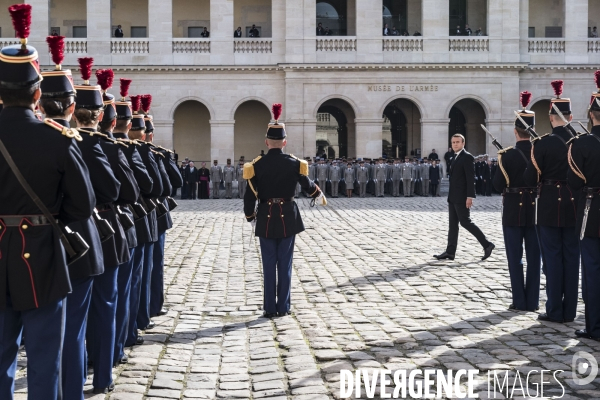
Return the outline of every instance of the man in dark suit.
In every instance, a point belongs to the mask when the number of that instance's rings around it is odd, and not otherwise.
[[[447,152],[444,155],[444,159],[446,162],[446,175],[449,175],[450,167],[454,153],[452,150],[452,148],[449,148]]]
[[[509,272],[511,283],[512,303],[509,307],[510,310],[532,311],[538,310],[539,305],[540,273],[541,257],[537,233],[535,227],[535,204],[536,188],[526,186],[523,173],[528,163],[531,159],[531,143],[526,128],[520,120],[516,118],[514,130],[516,141],[515,147],[508,147],[498,151],[498,160],[500,171],[492,178],[495,189],[503,195],[502,225]],[[532,128],[535,124],[535,113],[526,109],[530,96],[523,92],[520,99],[524,109],[519,111],[519,116]],[[524,248],[526,253],[527,267],[524,275],[523,254]]]
[[[250,37],[256,38],[260,37],[260,33],[259,31],[253,23],[251,30],[250,28],[248,35]]]
[[[319,36],[323,36],[324,34],[324,29],[322,25],[322,23],[319,23],[316,30],[316,35]]]
[[[238,27],[234,32],[234,37],[237,38],[241,38],[242,36],[242,31],[241,27]]]
[[[429,168],[429,173],[431,189],[430,192],[432,197],[440,197],[437,194],[437,189],[440,182],[442,176],[440,168],[438,164],[439,160],[432,160],[432,164]]]
[[[118,38],[122,38],[124,36],[123,31],[121,25],[118,25],[114,32],[114,37]]]
[[[435,149],[432,149],[432,150],[428,157],[427,157],[428,159],[433,161],[434,160],[438,160],[439,158],[438,154],[437,154]]]
[[[193,162],[190,162],[186,170],[186,183],[188,186],[189,199],[195,200],[197,196],[197,185],[199,178],[198,173],[198,169],[195,167]]]
[[[248,187],[244,199],[244,210],[247,221],[255,223],[256,229],[255,235],[259,237],[264,273],[264,316],[270,318],[289,314],[291,303],[291,287],[292,261],[296,234],[305,230],[298,207],[294,200],[294,195],[297,183],[301,185],[303,190],[315,199],[321,194],[321,190],[308,176],[308,162],[283,153],[283,148],[287,145],[285,126],[277,121],[281,109],[274,105],[273,110],[275,124],[269,124],[265,142],[270,151],[263,157],[258,157],[251,162],[244,165],[243,177],[248,180]]]
[[[475,185],[474,160],[473,156],[464,149],[465,143],[465,139],[463,135],[459,134],[454,134],[451,141],[454,156],[451,161],[450,176],[450,186],[448,198],[449,212],[449,225],[448,242],[446,251],[439,255],[434,256],[439,260],[446,259],[454,260],[457,246],[459,229],[459,224],[473,235],[477,239],[484,249],[483,261],[490,256],[495,245],[487,240],[483,232],[470,220],[470,212],[475,194]]]

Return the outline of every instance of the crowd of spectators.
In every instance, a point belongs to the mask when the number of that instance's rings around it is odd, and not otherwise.
[[[384,24],[383,32],[383,36],[411,36],[410,34],[406,29],[401,32],[394,26],[390,29],[388,26],[388,24]],[[422,36],[422,34],[417,30],[416,29],[414,33],[412,36]]]
[[[474,33],[472,30],[467,23],[462,29],[460,25],[457,25],[455,30],[454,30],[452,35],[455,36],[485,36],[485,34],[482,28],[480,26]]]

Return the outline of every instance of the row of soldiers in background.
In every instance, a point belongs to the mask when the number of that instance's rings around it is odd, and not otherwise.
[[[534,311],[538,309],[540,281],[540,265],[543,260],[543,271],[546,276],[546,289],[547,299],[544,312],[538,315],[539,320],[560,323],[572,322],[576,318],[580,260],[582,267],[582,295],[585,305],[586,328],[575,331],[576,336],[600,341],[600,292],[595,288],[600,280],[600,141],[600,70],[594,76],[598,92],[593,93],[588,113],[592,126],[591,133],[581,124],[584,133],[577,132],[571,124],[572,116],[570,99],[561,97],[563,90],[563,80],[551,81],[556,96],[551,100],[549,116],[553,132],[539,136],[534,129],[536,114],[526,108],[532,96],[529,92],[521,92],[522,110],[516,112],[515,129],[516,146],[504,148],[494,139],[493,143],[499,148],[499,173],[495,175],[494,186],[504,192],[502,222],[510,276],[513,302],[509,308],[513,310]],[[523,271],[523,247],[526,251],[527,263],[526,277]]]
[[[131,101],[126,100],[130,80],[121,80],[121,100],[117,101],[107,91],[115,77],[110,69],[95,71],[100,85],[90,85],[93,59],[79,58],[83,85],[74,85],[70,70],[61,69],[64,50],[63,37],[57,36],[47,38],[56,70],[39,73],[37,49],[27,45],[32,5],[20,4],[8,8],[21,44],[3,48],[0,52],[0,96],[4,103],[0,117],[0,137],[1,141],[0,174],[3,178],[3,189],[0,194],[0,270],[6,271],[0,289],[0,316],[3,334],[0,343],[0,398],[13,399],[18,350],[23,331],[27,334],[26,346],[28,372],[27,392],[30,399],[82,399],[89,363],[93,369],[93,393],[106,393],[113,390],[112,368],[125,361],[124,347],[143,343],[138,330],[152,327],[151,316],[163,314],[163,269],[165,232],[172,224],[169,212],[176,204],[169,196],[173,187],[181,186],[182,181],[170,151],[152,144],[153,124],[149,113],[151,96],[131,96]],[[72,119],[77,122],[77,130],[69,126]],[[33,113],[39,100],[40,115]]]
[[[406,158],[402,163],[400,159],[353,159],[349,160],[341,159],[328,160],[317,158],[313,164],[313,159],[307,158],[309,166],[309,178],[317,183],[321,189],[334,198],[338,198],[340,192],[347,197],[352,197],[354,193],[363,198],[368,194],[378,197],[383,197],[387,194],[394,197],[430,196],[439,198],[440,184],[443,177],[442,168],[438,160],[418,159],[412,159]],[[301,190],[297,187],[296,198]]]
[[[225,199],[233,199],[233,192],[234,182],[237,183],[237,197],[242,199],[244,195],[246,187],[246,182],[243,178],[243,172],[244,158],[242,155],[237,166],[232,165],[231,159],[227,159],[227,164],[222,167],[218,165],[218,160],[214,160],[213,165],[210,169],[206,168],[206,162],[201,162],[201,168],[197,168],[194,162],[186,158],[182,163],[179,169],[184,181],[181,194],[181,199],[209,199],[212,191],[212,198],[216,199],[220,198],[221,189],[225,191]]]
[[[492,159],[487,154],[475,157],[475,184],[476,194],[483,196],[492,196],[493,193],[498,193],[493,187],[493,180],[498,168],[497,159]]]

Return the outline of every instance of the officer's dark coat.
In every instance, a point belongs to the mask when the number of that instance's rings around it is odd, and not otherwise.
[[[100,137],[99,142],[102,149],[106,155],[115,176],[121,184],[118,197],[115,203],[107,210],[100,212],[100,216],[110,221],[115,233],[113,237],[103,243],[104,247],[108,246],[111,241],[114,242],[117,257],[113,260],[106,261],[106,251],[105,253],[105,262],[107,266],[115,265],[119,265],[129,261],[130,257],[128,237],[123,228],[116,212],[116,206],[122,206],[121,210],[127,210],[127,204],[131,204],[136,201],[140,193],[132,171],[126,158],[121,149],[125,147]],[[80,132],[97,132],[92,128],[80,128]],[[135,232],[131,232],[133,237],[135,237]]]
[[[91,218],[86,221],[81,221],[68,225],[72,230],[80,233],[90,248],[86,255],[69,266],[70,279],[78,279],[98,275],[104,272],[105,267],[116,267],[118,258],[116,246],[113,238],[102,243],[95,224]],[[115,177],[107,158],[99,144],[98,137],[94,137],[83,131],[80,134],[83,140],[76,142],[89,171],[91,183],[95,194],[97,207],[109,205],[117,199],[120,188],[120,183]],[[68,128],[70,123],[63,119],[55,119],[56,122]],[[109,215],[108,221],[112,224],[112,220]]]
[[[600,126],[594,126],[591,131],[591,135],[583,135],[573,141],[571,150],[572,160],[586,179],[585,183],[570,167],[568,174],[568,181],[573,190],[580,191],[583,187],[592,188],[596,188],[591,204],[586,225],[585,237],[591,237],[596,238],[600,237],[600,142],[595,138],[600,138]],[[577,210],[577,226],[576,231],[579,238],[585,208],[586,198],[586,194],[580,194]]]
[[[562,227],[574,227],[576,223],[576,215],[577,195],[567,184],[567,172],[569,168],[567,158],[567,150],[566,142],[571,138],[564,127],[555,127],[551,134],[533,143],[533,153],[536,162],[541,171],[541,175],[538,181],[538,173],[533,162],[529,162],[524,175],[526,184],[531,187],[538,186],[539,194],[537,216],[537,224],[541,226]],[[553,181],[552,185],[541,184],[545,181]]]
[[[520,189],[515,193],[504,193],[504,189],[507,188],[507,183],[504,175],[499,167],[493,178],[494,189],[498,192],[503,194],[503,201],[502,224],[505,226],[533,226],[535,222],[535,207],[536,187],[527,187],[523,174],[527,166],[531,159],[531,142],[528,140],[516,142],[515,148],[511,148],[505,151],[501,151],[501,157],[499,157],[499,161],[509,177],[509,188]]]
[[[158,167],[161,179],[163,191],[158,199],[159,202],[163,203],[168,210],[168,204],[166,198],[172,192],[172,188],[167,171],[164,164],[165,159],[163,153],[153,152],[152,154]],[[163,233],[168,229],[172,228],[172,220],[168,211],[163,215],[157,217],[157,229],[159,235]]]
[[[303,190],[310,196],[318,196],[318,190],[314,182],[308,178],[308,168],[307,163],[285,153],[280,149],[270,149],[267,154],[253,163],[254,175],[250,180],[253,188],[257,191],[258,197],[261,201],[255,215],[255,207],[257,198],[251,188],[250,181],[244,197],[244,210],[246,218],[250,221],[256,218],[255,236],[273,239],[289,237],[305,230],[297,205],[294,200],[278,204],[268,200],[276,198],[292,200],[295,194],[296,184],[299,182]],[[248,163],[244,168],[244,177],[247,177],[246,171]]]
[[[146,168],[153,182],[152,190],[149,196],[144,195],[145,198],[157,200],[162,195],[163,189],[162,178],[157,164],[155,160],[154,156],[151,152],[151,147],[147,144],[140,141],[141,145],[138,149],[139,153]],[[157,215],[156,210],[151,211],[147,216],[151,238],[150,242],[156,242],[158,239]]]
[[[89,178],[88,169],[74,140],[62,135],[60,131],[39,121],[29,108],[5,107],[0,114],[0,137],[27,181],[44,204],[65,223],[90,219],[96,200]],[[8,227],[0,218],[0,309],[5,309],[7,296],[10,296],[13,308],[20,311],[41,307],[64,297],[71,289],[64,251],[57,234],[50,225],[33,226],[24,218],[19,227]],[[0,180],[3,188],[0,192],[0,215],[38,215],[42,213],[20,185],[4,158],[0,155]],[[26,252],[31,257],[25,258]]]
[[[129,146],[123,150],[123,151],[133,172],[140,191],[141,195],[150,196],[154,185],[153,179],[150,176],[142,159],[138,150],[141,146],[132,141],[129,140],[127,134],[123,133],[113,133],[114,137],[125,142]],[[150,242],[152,238],[150,231],[150,226],[148,220],[148,216],[135,220],[135,225],[136,243],[139,245]],[[128,232],[128,239],[131,248],[131,243]]]

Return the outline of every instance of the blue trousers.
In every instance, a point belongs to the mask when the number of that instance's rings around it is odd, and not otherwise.
[[[150,243],[145,243],[144,256],[141,287],[140,292],[140,297],[139,308],[137,318],[137,327],[144,329],[150,324],[150,312],[149,308],[150,304],[150,289],[153,265],[153,254],[154,242]]]
[[[585,272],[583,275],[584,280],[583,284],[588,286],[588,290],[584,293],[586,328],[588,334],[595,338],[600,338],[600,292],[597,286],[600,281],[600,238],[586,238],[580,241],[581,251],[582,268]]]
[[[62,386],[64,399],[75,400],[83,400],[83,389],[87,376],[87,357],[85,345],[87,322],[87,318],[90,305],[94,278],[89,277],[72,281],[72,292],[66,296],[66,315],[65,332],[63,345],[62,364]]]
[[[556,321],[571,321],[575,319],[578,297],[579,271],[579,255],[578,236],[574,227],[565,228],[542,226],[538,226],[540,243],[546,266],[546,293],[548,299],[546,303],[546,312],[549,318]]]
[[[277,239],[260,238],[260,245],[263,264],[264,292],[264,304],[263,308],[266,313],[284,313],[290,311],[291,301],[291,287],[292,265],[294,247],[295,239],[295,235],[289,237]]]
[[[138,335],[137,326],[137,322],[136,322],[139,309],[141,289],[145,245],[140,243],[134,250],[134,257],[132,269],[129,308],[129,319],[125,344],[125,346],[131,346],[135,344]]]
[[[539,302],[541,255],[538,239],[535,227],[503,226],[504,239],[511,282],[513,305],[516,309],[527,311],[534,311],[538,308]],[[524,276],[523,253],[524,246],[526,252],[527,264],[526,277]]]
[[[150,303],[149,310],[150,316],[157,316],[163,306],[164,298],[164,252],[166,232],[159,234],[158,241],[154,243],[153,254],[153,266],[150,285]]]
[[[88,319],[87,346],[89,355],[92,361],[94,370],[93,379],[93,388],[107,388],[112,382],[112,377],[113,359],[115,343],[115,320],[117,305],[117,283],[118,267],[105,267],[105,272],[95,277],[92,292],[92,299]]]
[[[13,399],[14,385],[17,362],[17,356],[23,329],[26,329],[27,339],[26,351],[27,355],[27,371],[28,399],[42,399],[55,400],[61,397],[61,356],[64,337],[65,318],[66,308],[63,299],[59,300],[36,309],[24,311],[16,311],[12,309],[12,303],[8,295],[6,308],[0,312],[0,399]]]
[[[115,362],[121,359],[124,355],[124,348],[128,330],[130,307],[130,299],[132,272],[134,261],[135,247],[130,250],[130,260],[118,267],[117,285],[118,289],[117,308],[116,307],[115,343],[114,360]]]

